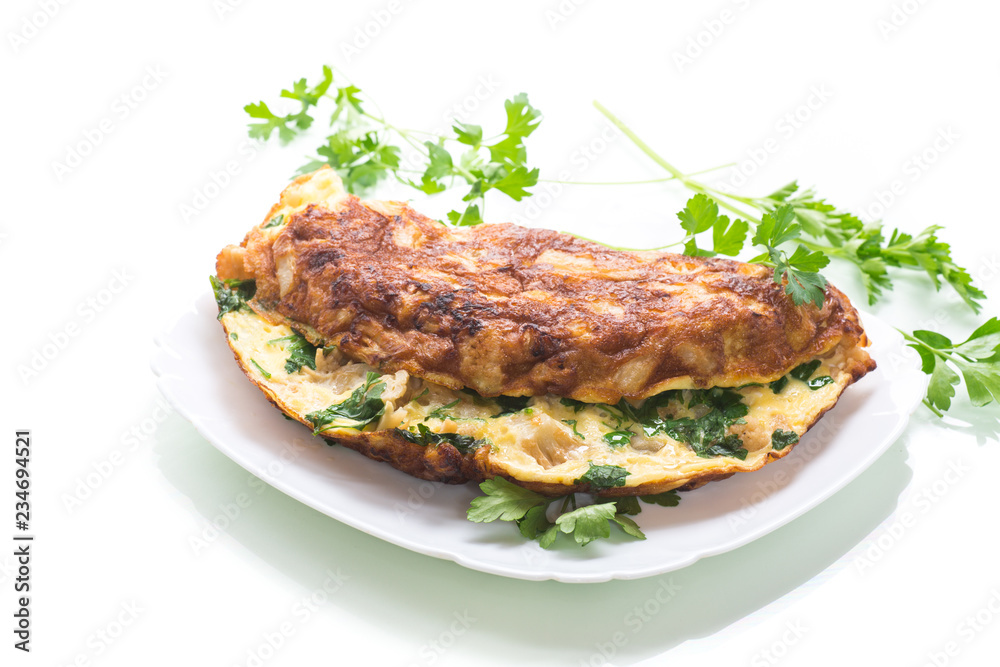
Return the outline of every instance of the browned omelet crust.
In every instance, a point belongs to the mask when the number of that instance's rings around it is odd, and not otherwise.
[[[346,355],[385,372],[402,371],[451,388],[469,387],[485,396],[554,394],[589,402],[615,403],[622,397],[641,399],[669,389],[737,385],[775,380],[801,363],[839,348],[868,345],[856,311],[843,293],[830,285],[823,307],[795,306],[766,267],[725,259],[688,257],[671,253],[618,251],[563,233],[508,224],[485,224],[470,228],[447,227],[398,202],[366,202],[346,194],[331,205],[309,204],[288,215],[279,229],[253,228],[239,248],[231,246],[220,253],[217,267],[221,278],[254,278],[258,286],[253,309],[273,320],[293,323],[317,343],[337,346]],[[288,202],[289,192],[315,176],[309,174],[294,181],[272,213]]]

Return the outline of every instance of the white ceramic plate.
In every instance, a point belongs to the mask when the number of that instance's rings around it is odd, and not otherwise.
[[[899,354],[904,340],[894,329],[869,314],[863,317],[879,368],[848,389],[839,404],[810,431],[790,455],[755,472],[741,474],[684,494],[678,508],[645,505],[637,520],[649,539],[640,541],[621,535],[580,548],[569,540],[560,540],[556,549],[546,550],[522,538],[512,523],[474,524],[465,519],[466,508],[479,491],[476,485],[452,486],[418,480],[342,447],[331,447],[300,424],[286,420],[243,375],[225,341],[212,295],[205,294],[165,332],[158,336],[152,365],[161,392],[212,444],[237,463],[290,496],[352,527],[417,552],[451,560],[476,570],[528,580],[553,579],[566,582],[594,582],[645,577],[685,567],[706,556],[722,553],[746,544],[793,520],[837,492],[872,464],[899,435],[925,392],[926,376]]]

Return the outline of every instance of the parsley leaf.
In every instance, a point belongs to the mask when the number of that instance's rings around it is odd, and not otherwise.
[[[618,514],[635,515],[641,513],[641,508],[637,496],[624,496],[615,499],[615,502]]]
[[[263,120],[265,122],[249,124],[249,136],[256,139],[267,140],[276,128],[282,144],[286,144],[292,140],[296,133],[295,129],[288,127],[288,123],[293,121],[293,115],[279,116],[275,115],[262,100],[261,102],[246,105],[244,109],[251,118]]]
[[[210,281],[219,311],[217,318],[221,320],[226,313],[249,309],[246,302],[254,297],[256,289],[255,280],[238,280],[232,279],[223,281],[214,276],[210,276]]]
[[[818,358],[814,360],[801,364],[793,369],[789,374],[791,377],[800,381],[805,382],[809,380],[822,363]]]
[[[586,440],[586,438],[577,428],[578,420],[560,420],[570,426],[574,435],[578,438],[582,440]]]
[[[380,418],[386,406],[380,396],[387,386],[381,381],[375,382],[381,377],[376,373],[368,371],[362,385],[355,389],[350,396],[341,403],[332,405],[322,410],[309,413],[305,416],[314,426],[314,435],[331,428],[352,428],[361,430]]]
[[[579,507],[575,510],[561,515],[554,522],[561,532],[572,535],[577,544],[583,546],[599,538],[606,538],[610,536],[609,520],[614,520],[617,512],[614,502]]]
[[[256,360],[251,358],[250,361],[253,366],[267,379],[271,379],[272,375],[262,367],[260,365]]]
[[[455,400],[447,404],[438,407],[427,414],[427,419],[437,419],[444,420],[450,416],[444,413],[460,403],[462,399],[455,399]]]
[[[779,428],[774,431],[771,438],[772,448],[777,451],[781,451],[786,447],[798,443],[799,439],[798,434],[793,431],[787,431]]]
[[[742,445],[742,441],[737,434],[726,434],[731,425],[745,423],[744,417],[749,413],[749,407],[741,401],[742,395],[732,389],[715,387],[711,389],[693,391],[689,406],[708,405],[710,410],[699,418],[658,419],[651,433],[664,432],[674,439],[689,445],[698,456],[708,458],[719,456],[727,456],[745,460],[748,452]]]
[[[514,484],[501,477],[495,477],[480,483],[480,488],[486,495],[474,498],[467,512],[468,520],[475,522],[491,522],[498,519],[508,521],[522,519],[531,508],[539,506],[546,506],[553,500],[542,495]]]
[[[500,395],[492,398],[498,405],[501,411],[493,416],[494,418],[519,412],[527,407],[531,397],[527,396],[512,396]]]
[[[453,130],[456,135],[456,140],[460,143],[468,145],[477,149],[482,142],[483,136],[483,131],[481,126],[477,125],[468,124],[457,122],[453,126]]]
[[[785,205],[763,216],[752,240],[752,244],[772,247],[776,247],[784,243],[797,239],[801,231],[801,226],[795,220],[795,214],[791,206]]]
[[[640,499],[644,502],[661,506],[669,507],[673,507],[678,505],[680,501],[680,496],[676,490],[672,490],[652,495],[640,496]]]
[[[579,484],[583,483],[589,485],[592,492],[599,492],[610,488],[626,486],[626,479],[631,473],[619,466],[613,465],[596,465],[589,461],[589,468],[582,476],[573,482]]]
[[[963,342],[955,344],[946,336],[932,331],[918,330],[909,334],[902,332],[910,347],[916,350],[922,359],[922,371],[931,375],[924,403],[939,416],[951,407],[951,399],[956,395],[955,388],[964,380],[970,401],[975,407],[983,407],[995,401],[1000,403],[1000,319],[994,317],[979,327]]]
[[[570,535],[578,545],[583,546],[597,539],[611,536],[610,523],[615,523],[627,534],[638,539],[645,539],[645,535],[630,516],[638,515],[642,510],[635,496],[622,497],[610,502],[581,506],[577,506],[575,494],[554,498],[547,497],[514,484],[500,476],[480,483],[480,489],[486,494],[473,499],[467,512],[468,519],[475,522],[514,521],[523,537],[537,540],[543,548],[551,548],[560,534]],[[674,490],[665,493],[641,497],[644,502],[668,507],[677,506],[678,496]],[[553,522],[547,513],[551,505],[561,500],[561,509]],[[590,468],[616,468],[613,466],[594,466]]]
[[[618,524],[626,534],[641,540],[647,539],[645,535],[634,520],[622,513],[618,513],[610,519]]]
[[[834,381],[832,377],[828,375],[810,379],[806,384],[810,390],[815,390],[832,383]]]
[[[546,504],[538,505],[532,507],[526,512],[522,518],[517,520],[517,525],[520,532],[523,536],[529,539],[535,539],[539,537],[539,534],[544,534],[548,529],[554,525],[547,519],[546,512],[549,503]]]
[[[525,93],[520,93],[505,102],[505,109],[507,117],[507,123],[501,139],[487,146],[492,162],[515,166],[525,163],[525,148],[523,142],[537,127],[541,119],[541,114],[538,110],[531,106]]]
[[[619,431],[612,431],[603,435],[603,438],[606,443],[613,448],[618,448],[626,446],[630,444],[632,438],[635,434],[630,431],[624,430]]]
[[[749,230],[749,223],[737,218],[727,225],[728,221],[727,216],[720,216],[713,226],[713,249],[716,254],[735,256],[742,250]]]
[[[395,428],[394,432],[410,442],[424,446],[432,445],[449,444],[455,447],[460,453],[465,454],[472,452],[485,444],[485,440],[476,439],[472,436],[455,433],[438,433],[431,431],[425,424],[421,423],[417,425],[417,431]]]
[[[789,375],[794,378],[805,383],[811,391],[827,385],[833,383],[833,378],[828,375],[813,378],[812,376],[822,363],[818,358],[809,362],[803,363],[792,370]]]
[[[317,348],[310,343],[299,332],[293,332],[291,335],[269,340],[268,345],[285,341],[284,351],[290,353],[285,365],[286,374],[292,374],[300,371],[303,366],[316,370],[316,354]]]
[[[291,113],[281,116],[275,115],[263,101],[245,106],[244,109],[250,117],[264,122],[250,124],[249,135],[254,138],[267,140],[276,128],[281,142],[286,144],[294,138],[298,131],[309,129],[314,119],[308,112],[310,108],[316,105],[332,84],[332,70],[324,65],[322,79],[319,84],[310,88],[304,78],[294,83],[291,90],[281,90],[281,97],[301,101],[301,109],[296,113]]]
[[[578,413],[583,410],[587,408],[590,404],[580,401],[574,399],[566,398],[560,398],[560,404],[564,406],[572,409],[574,413]]]
[[[684,254],[692,256],[713,256],[720,254],[735,256],[742,250],[749,228],[748,223],[738,219],[730,223],[729,218],[719,214],[717,202],[709,196],[699,193],[692,197],[677,215],[681,222],[681,226],[687,233],[685,240]],[[702,249],[697,246],[696,235],[712,229],[713,250]]]
[[[811,251],[800,243],[791,256],[777,247],[798,238],[802,229],[801,225],[796,221],[794,211],[790,205],[784,205],[771,212],[764,214],[753,238],[753,244],[765,246],[766,253],[753,260],[774,268],[773,279],[775,283],[785,284],[785,292],[790,295],[797,306],[810,301],[818,308],[823,304],[827,282],[818,272],[830,262],[829,257],[818,251]]]

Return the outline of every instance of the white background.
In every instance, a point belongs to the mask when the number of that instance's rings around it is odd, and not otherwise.
[[[844,207],[877,215],[880,192],[887,224],[913,232],[935,223],[990,296],[997,293],[996,176],[1000,6],[989,2],[722,0],[708,3],[512,2],[481,4],[427,0],[400,2],[46,2],[11,0],[0,18],[4,135],[0,264],[8,294],[5,321],[0,515],[13,519],[13,430],[33,431],[33,652],[28,656],[12,649],[13,561],[7,546],[0,550],[2,664],[246,665],[262,654],[266,665],[552,664],[789,665],[988,665],[1000,652],[1000,583],[996,521],[997,409],[973,410],[960,398],[948,425],[921,408],[902,437],[870,470],[819,508],[750,545],[660,578],[592,585],[507,580],[408,552],[342,525],[260,484],[215,450],[180,417],[163,413],[148,362],[153,336],[207,289],[216,251],[258,222],[321,135],[256,150],[246,144],[244,103],[276,96],[297,77],[316,78],[324,62],[338,66],[403,127],[445,128],[448,114],[493,128],[502,121],[502,99],[523,90],[546,115],[528,153],[549,179],[565,170],[575,180],[642,179],[663,175],[623,138],[601,139],[604,125],[589,103],[600,98],[683,171],[759,157],[741,192],[761,195],[797,177]],[[575,231],[621,245],[661,245],[680,236],[674,213],[687,197],[678,186],[567,187],[543,210],[492,201],[487,217]],[[978,317],[913,273],[874,312],[902,328],[932,327],[959,338],[999,309],[994,299]],[[865,298],[850,267],[834,267],[829,275],[861,305]],[[241,497],[247,506],[217,536],[212,524]],[[336,591],[307,613],[301,602],[325,584]],[[448,201],[415,199],[417,208],[441,216]],[[82,145],[87,155],[68,172],[56,166]],[[660,583],[677,588],[668,605],[654,602]],[[934,162],[918,168],[912,157],[926,154]],[[769,138],[777,150],[758,160]],[[220,177],[231,162],[239,173]]]

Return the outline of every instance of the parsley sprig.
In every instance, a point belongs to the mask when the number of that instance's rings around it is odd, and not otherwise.
[[[1000,403],[1000,321],[995,316],[975,330],[964,342],[956,344],[942,334],[925,330],[918,330],[910,334],[900,331],[911,347],[920,355],[923,372],[931,375],[925,405],[940,417],[951,405],[951,400],[955,395],[955,386],[960,383],[959,372],[964,379],[970,400],[975,407],[982,407],[994,401]]]
[[[252,119],[249,131],[251,137],[267,141],[275,131],[283,145],[311,127],[322,106],[328,106],[330,133],[316,151],[316,156],[300,168],[299,173],[308,173],[326,164],[338,172],[349,192],[363,195],[384,179],[392,178],[430,196],[455,187],[468,188],[462,200],[467,203],[462,211],[454,210],[447,214],[448,220],[458,226],[476,225],[483,221],[487,192],[497,191],[517,201],[531,195],[530,188],[538,183],[539,169],[528,167],[525,140],[538,128],[542,113],[531,105],[526,94],[519,94],[505,101],[505,125],[501,132],[488,137],[479,125],[455,122],[449,134],[438,134],[398,127],[370,108],[376,106],[364,97],[361,90],[352,84],[335,85],[333,69],[324,65],[321,80],[311,87],[305,78],[296,81],[291,88],[282,90],[280,96],[301,103],[298,109],[279,116],[263,101],[246,105],[245,110]],[[404,144],[415,157],[408,160],[403,149]]]
[[[829,258],[819,251],[812,251],[800,243],[790,256],[781,246],[799,238],[802,226],[796,221],[792,207],[786,205],[764,214],[760,220],[755,220],[756,226],[752,244],[763,248],[765,252],[749,261],[774,268],[774,282],[785,285],[785,289],[796,304],[812,302],[819,308],[823,303],[826,280],[817,272],[829,263]],[[683,241],[685,254],[691,256],[737,255],[743,250],[750,226],[747,221],[739,218],[730,221],[727,215],[719,215],[719,203],[707,194],[700,192],[692,197],[678,214],[682,229],[687,233]],[[712,230],[712,249],[698,247],[698,234]]]
[[[680,171],[658,154],[624,123],[600,103],[594,102],[596,108],[650,158],[686,187],[705,198],[697,201],[698,208],[712,213],[711,202],[729,211],[741,217],[728,226],[717,220],[707,225],[707,215],[701,224],[693,224],[680,215],[685,233],[685,254],[722,254],[734,256],[742,249],[745,237],[738,222],[756,226],[753,244],[766,246],[767,253],[751,260],[775,267],[775,282],[787,281],[786,289],[797,305],[810,301],[821,306],[826,282],[818,272],[833,258],[852,262],[859,269],[871,306],[876,303],[885,291],[893,289],[890,268],[925,271],[937,291],[947,282],[973,311],[979,313],[986,294],[973,285],[969,271],[955,263],[949,246],[937,237],[941,227],[933,224],[915,236],[895,229],[888,233],[881,222],[866,223],[820,198],[810,189],[802,189],[795,181],[764,197],[748,197],[722,191],[707,185]],[[710,229],[713,234],[713,250],[706,253],[698,248],[694,236]],[[798,244],[790,256],[778,246],[790,243]]]
[[[269,346],[279,343],[285,343],[282,349],[290,355],[285,364],[286,374],[298,373],[304,366],[316,371],[316,354],[317,348],[310,343],[298,332],[294,331],[289,335],[267,341]]]
[[[579,505],[575,494],[552,498],[518,486],[501,477],[495,477],[480,483],[480,489],[486,494],[473,499],[466,515],[472,522],[514,521],[524,538],[537,540],[543,548],[551,548],[560,534],[567,534],[581,547],[597,539],[611,537],[611,524],[616,524],[627,534],[638,539],[646,538],[632,517],[642,511],[636,497],[623,497],[611,502]],[[623,485],[628,472],[617,466],[590,464],[588,470],[578,481],[589,483],[594,491]],[[675,506],[680,502],[676,490],[640,498],[645,502],[665,506]],[[549,520],[549,506],[562,501],[558,514],[553,520]]]
[[[378,420],[384,412],[385,404],[381,397],[386,388],[385,382],[380,380],[380,374],[369,371],[366,375],[364,382],[352,392],[350,396],[342,402],[331,405],[324,409],[306,414],[306,419],[310,421],[314,428],[313,434],[319,434],[331,428],[350,428],[361,430]]]
[[[250,309],[247,303],[256,293],[256,284],[254,280],[242,280],[230,279],[224,281],[213,275],[209,277],[219,312],[217,318],[221,320],[224,315],[230,312],[249,311]]]

